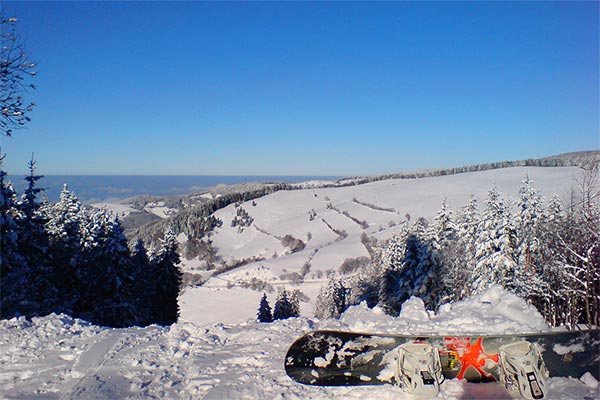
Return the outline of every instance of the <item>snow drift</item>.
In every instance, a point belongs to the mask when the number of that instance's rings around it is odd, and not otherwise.
[[[522,300],[498,287],[494,287],[482,294],[443,308],[436,314],[425,309],[420,299],[411,298],[404,305],[402,314],[396,318],[385,316],[380,309],[368,309],[364,304],[347,309],[340,320],[295,318],[263,324],[251,320],[237,324],[202,324],[181,321],[168,328],[153,326],[142,328],[114,329],[102,328],[67,316],[54,314],[29,321],[23,318],[0,321],[0,395],[4,398],[149,398],[261,399],[265,398],[320,399],[385,399],[411,398],[396,386],[358,387],[312,387],[296,384],[286,376],[283,365],[287,348],[298,336],[315,329],[341,329],[373,332],[406,333],[484,332],[491,334],[540,331],[548,330],[541,316]],[[471,384],[450,379],[443,384],[440,399],[511,398],[501,384]],[[551,378],[549,382],[550,399],[578,399],[598,396],[597,382],[586,375],[581,382],[578,378]]]

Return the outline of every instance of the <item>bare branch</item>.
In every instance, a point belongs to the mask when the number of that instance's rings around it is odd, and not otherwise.
[[[35,63],[30,62],[22,44],[15,32],[16,18],[5,18],[0,15],[0,26],[1,30],[0,39],[1,43],[0,48],[0,135],[11,136],[14,129],[20,129],[31,119],[27,114],[33,110],[35,103],[25,101],[24,96],[30,89],[35,90],[35,85],[28,80],[36,76]]]

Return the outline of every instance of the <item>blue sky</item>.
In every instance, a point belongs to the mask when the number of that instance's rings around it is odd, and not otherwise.
[[[2,137],[2,151],[8,154],[4,164],[10,175],[24,172],[31,152],[35,152],[41,174],[280,175],[368,175],[414,169],[539,157],[572,151],[600,148],[599,83],[599,2],[512,2],[278,3],[125,2],[3,2],[4,12],[19,18],[18,29],[33,59],[39,63],[38,89],[27,96],[38,104],[26,129],[15,132],[13,138]]]

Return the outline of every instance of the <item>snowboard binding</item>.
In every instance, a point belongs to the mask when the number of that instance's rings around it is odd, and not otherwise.
[[[420,397],[425,397],[429,398],[434,397],[439,393],[439,387],[444,379],[438,350],[429,343],[416,341],[412,341],[401,345],[396,349],[397,353],[396,357],[395,373],[394,377],[398,385],[408,392]]]
[[[507,389],[512,390],[518,389],[521,395],[524,399],[531,400],[544,399],[547,393],[546,382],[548,374],[538,346],[525,340],[501,346],[499,350],[499,360],[500,376],[502,381]]]

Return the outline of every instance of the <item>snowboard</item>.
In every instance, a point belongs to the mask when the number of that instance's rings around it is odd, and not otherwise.
[[[394,351],[401,345],[411,341],[431,343],[438,351],[444,379],[465,379],[469,382],[491,382],[500,380],[499,351],[501,346],[515,342],[524,341],[537,344],[550,377],[570,377],[579,378],[587,372],[591,373],[596,379],[600,379],[600,330],[587,330],[583,331],[501,335],[491,336],[425,336],[357,333],[338,331],[313,331],[297,339],[288,350],[285,360],[286,374],[295,381],[303,384],[329,386],[373,385],[394,383]]]

